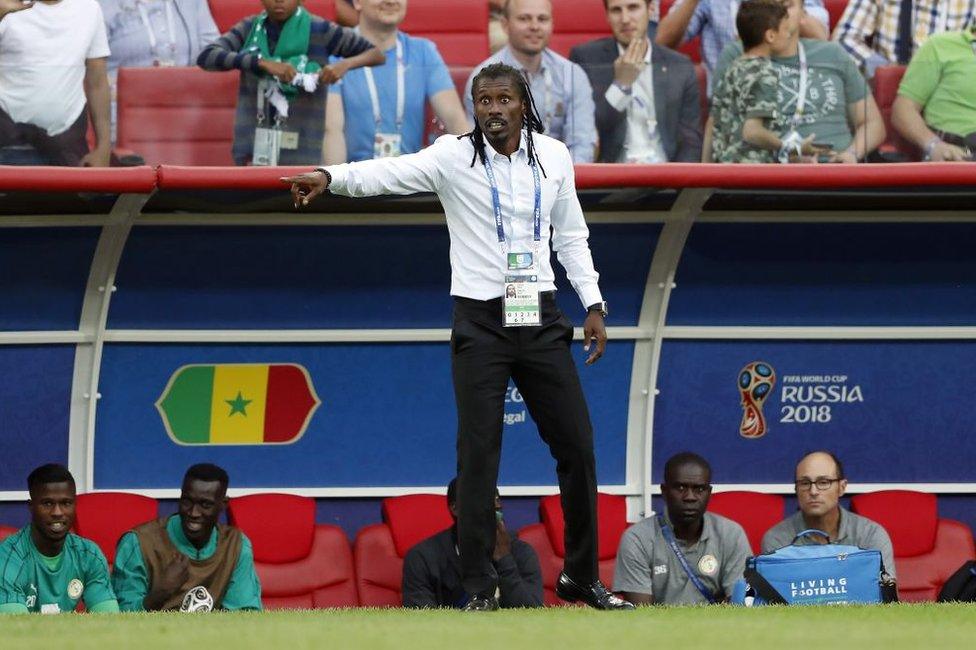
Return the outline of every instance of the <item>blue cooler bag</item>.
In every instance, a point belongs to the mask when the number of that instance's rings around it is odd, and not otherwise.
[[[811,605],[888,602],[889,589],[893,594],[894,588],[883,571],[881,555],[878,550],[867,550],[854,546],[829,543],[824,545],[795,545],[797,539],[811,533],[828,537],[821,531],[802,531],[794,540],[794,545],[747,559],[744,577],[755,596],[754,605],[767,604]],[[745,603],[746,590],[740,590],[733,602]]]

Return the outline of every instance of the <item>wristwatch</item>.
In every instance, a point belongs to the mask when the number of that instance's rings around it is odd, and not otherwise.
[[[608,305],[606,301],[601,301],[587,307],[587,312],[599,312],[605,319],[608,315]]]

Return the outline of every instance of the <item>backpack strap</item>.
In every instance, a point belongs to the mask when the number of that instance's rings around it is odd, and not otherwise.
[[[744,571],[744,577],[747,582],[766,603],[771,604],[785,605],[789,604],[777,590],[755,569],[754,565],[747,565]]]

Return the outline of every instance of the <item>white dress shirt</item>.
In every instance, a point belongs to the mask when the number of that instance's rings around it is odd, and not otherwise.
[[[649,43],[644,59],[645,69],[637,78],[629,94],[624,92],[615,84],[611,84],[605,93],[605,97],[610,105],[618,111],[627,111],[627,132],[619,163],[661,163],[669,161],[662,145],[657,125],[653,83],[653,68],[651,64],[651,47]],[[626,51],[618,42],[618,50],[621,55]]]
[[[451,239],[450,256],[452,271],[451,295],[481,300],[503,296],[507,269],[507,252],[533,252],[534,182],[523,131],[518,150],[510,158],[498,153],[486,142],[486,153],[491,159],[499,193],[506,241],[503,245],[498,240],[490,188],[483,163],[478,159],[471,165],[474,149],[470,138],[444,135],[429,147],[414,154],[324,167],[333,178],[329,189],[335,194],[353,197],[430,192],[437,193],[443,207]],[[569,151],[563,143],[541,134],[533,134],[536,156],[545,172],[540,169],[541,193],[541,240],[538,246],[538,274],[540,291],[555,290],[554,275],[549,252],[551,225],[552,245],[584,307],[600,302],[602,298],[588,243],[588,230],[576,192],[573,163]]]

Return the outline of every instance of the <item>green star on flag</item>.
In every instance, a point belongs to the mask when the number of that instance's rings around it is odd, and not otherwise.
[[[224,400],[231,408],[228,418],[232,416],[236,413],[240,413],[245,417],[247,417],[246,408],[253,400],[245,400],[242,396],[242,391],[239,390],[235,399],[233,400]]]

